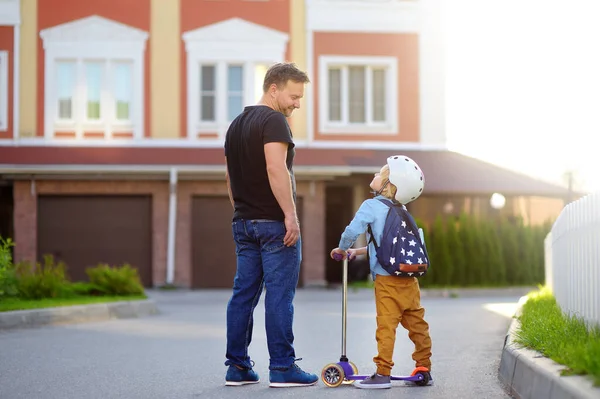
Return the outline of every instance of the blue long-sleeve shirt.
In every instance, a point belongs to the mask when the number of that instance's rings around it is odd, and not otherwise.
[[[369,243],[370,239],[367,229],[370,223],[375,241],[379,246],[383,234],[383,230],[388,212],[390,208],[378,200],[382,199],[393,202],[386,197],[379,195],[374,198],[366,200],[362,203],[353,219],[342,234],[338,247],[345,251],[352,247],[359,235],[366,232],[367,243]],[[367,244],[367,248],[371,272],[375,280],[375,275],[390,275],[378,262],[374,245]]]

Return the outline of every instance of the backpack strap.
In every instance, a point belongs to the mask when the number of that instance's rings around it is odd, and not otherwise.
[[[380,248],[377,244],[375,238],[374,240],[374,235],[370,224],[368,224],[368,233],[370,237],[369,241],[367,244],[373,243],[376,251]],[[382,203],[389,207],[388,213],[395,205],[394,204],[387,200],[382,199],[377,199]]]
[[[373,243],[374,246],[376,251],[380,248],[379,247],[376,242],[374,238],[373,232],[369,223],[368,225],[368,233],[370,238],[368,243],[367,244]]]

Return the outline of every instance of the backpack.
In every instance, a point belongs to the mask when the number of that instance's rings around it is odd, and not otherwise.
[[[422,230],[418,228],[413,218],[403,205],[397,204],[392,204],[389,200],[377,199],[389,207],[383,231],[381,242],[379,245],[375,241],[370,224],[368,227],[368,232],[370,236],[369,244],[374,243],[377,258],[382,267],[391,275],[402,277],[423,277],[427,272],[429,268],[429,258],[422,234]]]

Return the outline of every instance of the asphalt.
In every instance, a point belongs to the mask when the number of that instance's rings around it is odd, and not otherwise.
[[[254,335],[250,351],[262,383],[243,387],[225,387],[225,308],[230,294],[229,290],[205,290],[192,292],[148,292],[160,312],[149,317],[111,320],[0,331],[0,399],[137,398],[237,398],[251,396],[260,398],[369,397],[395,398],[399,395],[408,395],[412,398],[477,398],[496,399],[509,397],[497,376],[503,342],[518,296],[460,297],[424,296],[422,302],[425,307],[433,342],[433,374],[435,385],[430,387],[409,387],[395,381],[392,389],[379,392],[363,391],[348,385],[330,389],[320,381],[312,387],[282,389],[268,388],[268,356],[264,326],[264,296],[256,310]],[[295,347],[300,367],[319,375],[325,365],[339,360],[341,345],[341,290],[299,290],[295,303]],[[360,374],[371,374],[374,370],[373,357],[376,353],[375,331],[376,325],[373,295],[369,289],[349,293],[347,355],[357,366]],[[411,358],[413,346],[400,327],[394,354],[394,374],[409,374],[415,366]]]
[[[337,397],[377,397],[389,398],[405,395],[416,398],[600,398],[599,390],[583,377],[560,377],[557,366],[534,352],[515,347],[513,339],[517,321],[511,317],[519,308],[518,302],[530,287],[512,289],[484,290],[423,290],[423,303],[433,342],[433,387],[410,387],[395,381],[392,389],[375,392],[359,390],[349,385],[329,389],[320,381],[314,387],[282,389],[268,388],[268,357],[264,327],[264,295],[255,313],[254,338],[250,350],[262,383],[243,387],[224,387],[225,309],[230,290],[176,291],[148,291],[150,301],[159,311],[142,314],[122,312],[119,318],[107,318],[95,320],[77,320],[72,323],[13,326],[9,329],[0,329],[0,399],[135,398],[235,398],[253,396],[262,398],[279,397],[312,398],[316,396]],[[339,360],[341,344],[341,289],[299,289],[295,303],[295,347],[300,367],[318,374],[325,365]],[[372,291],[364,290],[349,290],[347,355],[358,367],[360,375],[374,372],[372,358],[376,354],[375,332],[375,312]],[[408,374],[414,366],[411,359],[412,345],[400,326],[394,354],[394,374]]]

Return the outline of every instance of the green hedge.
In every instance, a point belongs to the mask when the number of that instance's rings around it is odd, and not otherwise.
[[[99,264],[95,267],[86,268],[89,282],[71,282],[68,275],[68,266],[63,262],[57,261],[50,255],[45,255],[42,263],[21,262],[13,264],[10,248],[15,245],[11,240],[0,237],[0,299],[15,298],[27,300],[38,300],[52,298],[69,298],[81,296],[137,296],[144,295],[144,290],[136,269],[127,264],[119,266],[112,266],[105,264]]]
[[[444,219],[440,216],[428,227],[423,228],[431,266],[427,275],[420,279],[421,286],[447,286],[451,287],[536,285],[544,283],[544,240],[551,228],[551,222],[535,226],[530,226],[523,223],[522,219],[499,218],[494,220],[473,218],[464,214],[456,219]],[[424,225],[417,220],[420,227]]]

